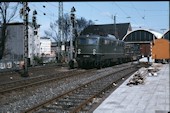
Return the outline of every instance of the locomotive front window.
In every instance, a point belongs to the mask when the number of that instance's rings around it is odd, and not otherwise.
[[[78,40],[78,44],[85,45],[97,45],[97,38],[87,38],[89,39],[85,38],[81,38],[79,39]]]
[[[82,39],[78,39],[78,44],[82,44],[81,45],[86,43],[86,39],[84,38],[80,38]]]

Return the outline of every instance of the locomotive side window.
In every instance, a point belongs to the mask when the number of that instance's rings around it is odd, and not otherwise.
[[[114,42],[111,44],[115,46],[116,45],[116,41],[112,41]]]
[[[112,40],[111,40],[110,43],[112,46],[114,41]]]
[[[109,40],[104,40],[104,44],[107,45],[109,44]]]
[[[117,40],[115,45],[118,46],[119,42]]]
[[[88,44],[96,45],[97,43],[97,39],[95,38],[90,38],[92,39],[88,39]]]

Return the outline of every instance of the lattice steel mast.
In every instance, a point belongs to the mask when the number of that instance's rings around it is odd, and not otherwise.
[[[22,5],[23,3],[23,7],[20,11],[20,15],[23,16],[24,30],[24,68],[23,66],[24,70],[23,76],[29,76],[28,71],[28,15],[30,10],[28,6],[28,2],[23,2]]]
[[[61,56],[65,57],[64,56],[64,49],[63,51],[61,47],[65,47],[64,37],[63,26],[63,2],[59,2],[59,8],[58,12],[59,10],[58,15],[59,13],[58,18],[59,23],[58,30],[58,44],[59,50],[58,53],[59,51],[58,57],[58,59],[60,62],[62,57]]]

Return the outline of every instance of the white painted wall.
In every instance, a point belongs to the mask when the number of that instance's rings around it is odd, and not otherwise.
[[[48,38],[41,37],[40,40],[40,50],[41,56],[44,52],[45,55],[51,55],[51,40]]]

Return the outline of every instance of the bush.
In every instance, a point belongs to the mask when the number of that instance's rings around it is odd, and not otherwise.
[[[39,65],[41,64],[42,65],[43,64],[43,60],[42,57],[39,57],[35,56],[34,59],[35,63]]]

